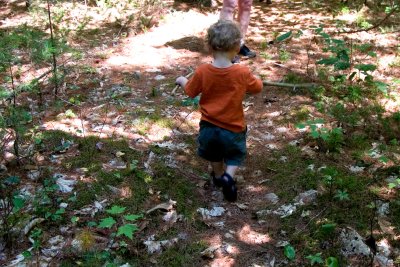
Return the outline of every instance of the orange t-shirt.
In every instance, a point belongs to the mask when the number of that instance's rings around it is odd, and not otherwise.
[[[193,76],[187,83],[185,87],[185,91],[188,96],[193,98],[201,93],[200,103],[200,111],[202,115],[201,119],[220,127],[235,132],[242,132],[245,128],[245,124],[244,113],[242,103],[246,93],[257,93],[261,92],[263,85],[262,81],[254,76],[246,66],[235,64],[227,68],[217,68],[210,64],[203,64],[197,68]]]

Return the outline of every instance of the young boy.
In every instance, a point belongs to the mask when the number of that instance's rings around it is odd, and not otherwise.
[[[202,64],[196,70],[192,78],[188,79],[181,76],[176,79],[176,83],[181,85],[187,95],[193,98],[201,93],[200,104],[201,119],[200,124],[198,155],[210,162],[213,170],[211,174],[215,185],[222,188],[225,199],[229,201],[237,201],[237,189],[233,178],[236,171],[243,161],[246,155],[246,134],[247,128],[245,123],[242,102],[246,93],[259,93],[262,89],[262,81],[253,75],[247,67],[237,64],[232,64],[232,60],[239,51],[241,43],[241,31],[235,22],[228,20],[220,20],[209,28],[207,34],[207,43],[214,59],[211,64]]]

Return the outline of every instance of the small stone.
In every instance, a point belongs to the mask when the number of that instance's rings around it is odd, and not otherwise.
[[[226,253],[231,254],[235,254],[233,253],[237,252],[237,248],[228,243],[227,243],[223,246],[223,250],[224,249]]]
[[[301,216],[301,217],[306,218],[304,217],[309,217],[310,215],[310,211],[308,210],[303,210]]]
[[[359,255],[357,256],[368,256],[372,253],[371,252],[370,248],[363,242],[363,239],[354,229],[350,228],[344,228],[340,234],[340,240],[342,244],[341,253],[346,257]]]
[[[365,168],[366,167],[354,166],[350,166],[349,169],[351,172],[356,173],[363,172]]]
[[[216,246],[212,246],[208,248],[201,252],[201,255],[206,258],[212,259],[216,256],[214,254],[216,250],[220,248],[220,246],[218,245],[214,245]]]
[[[383,217],[388,215],[389,213],[389,203],[385,202],[387,203],[381,202],[383,201],[378,201],[377,206],[377,212],[378,216]]]
[[[163,216],[163,219],[164,221],[169,223],[173,223],[177,222],[178,218],[179,218],[177,212],[174,210],[172,210],[168,212]]]
[[[202,215],[203,219],[210,219],[212,217],[217,217],[222,216],[222,215],[225,211],[226,210],[222,207],[215,207],[210,210],[203,208],[201,208],[197,209],[197,213],[198,212]]]
[[[234,239],[234,236],[230,233],[225,233],[224,237],[225,235],[225,238],[231,239]]]
[[[257,183],[261,185],[262,184],[270,181],[270,179],[264,179],[260,181]]]
[[[236,182],[239,184],[244,182],[244,176],[242,175],[236,175],[235,178]]]
[[[288,243],[290,242],[286,241],[280,240],[282,241],[278,241],[275,245],[275,247],[285,247],[285,246],[290,244]]]
[[[162,75],[157,75],[154,79],[158,81],[160,80],[164,80],[166,77]]]
[[[134,79],[139,80],[140,80],[142,75],[141,74],[139,71],[134,71],[133,74],[132,73]]]
[[[6,162],[10,162],[16,159],[16,156],[14,154],[7,151],[6,150],[3,154],[3,158]]]
[[[97,142],[95,146],[98,151],[104,150],[103,149],[104,145],[105,144],[101,142]]]
[[[0,165],[0,173],[6,173],[8,169],[7,168],[5,165],[1,164]]]
[[[265,199],[268,200],[266,201],[272,204],[274,204],[278,203],[279,199],[279,197],[274,193],[269,193],[265,195]]]
[[[213,222],[212,225],[216,228],[222,228],[220,229],[224,228],[225,224],[225,222],[224,221],[220,221],[216,222]]]
[[[235,203],[235,204],[238,208],[242,210],[245,210],[249,207],[245,204],[239,203]]]
[[[254,177],[260,177],[262,175],[262,171],[260,170],[255,170],[252,175]]]
[[[27,174],[27,177],[33,181],[36,181],[40,176],[41,172],[38,170],[31,170],[33,171],[29,171]]]
[[[308,191],[301,193],[293,200],[295,201],[297,205],[307,205],[313,203],[316,199],[318,192],[319,191],[313,190],[308,190]]]
[[[281,156],[279,160],[282,162],[286,163],[288,158],[285,156]]]

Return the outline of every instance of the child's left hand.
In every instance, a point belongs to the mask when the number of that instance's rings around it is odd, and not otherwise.
[[[182,76],[181,76],[177,78],[175,83],[178,85],[179,85],[183,88],[184,88],[188,80],[186,77]]]

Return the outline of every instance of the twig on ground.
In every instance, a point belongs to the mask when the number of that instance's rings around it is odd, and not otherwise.
[[[295,235],[297,235],[304,231],[312,221],[319,217],[328,207],[325,207],[325,208],[320,211],[320,212],[310,219],[308,223],[307,223],[303,229],[298,229],[300,230],[296,231]]]

